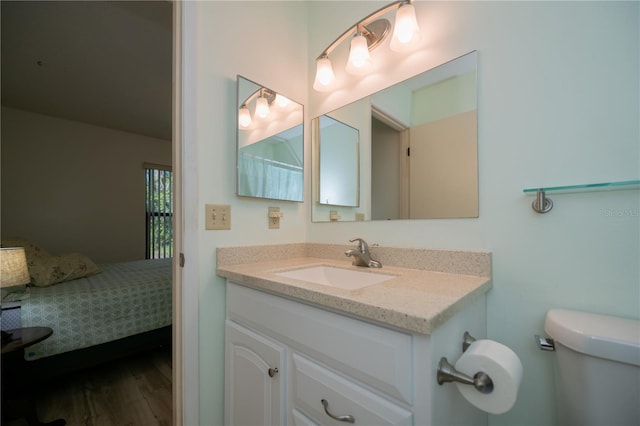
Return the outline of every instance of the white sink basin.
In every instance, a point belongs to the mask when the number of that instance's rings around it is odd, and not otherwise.
[[[332,266],[319,265],[275,273],[276,275],[328,286],[349,290],[353,290],[380,283],[396,277],[392,275],[370,272],[371,271],[346,269]]]

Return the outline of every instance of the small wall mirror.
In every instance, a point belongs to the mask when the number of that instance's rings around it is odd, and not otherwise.
[[[300,202],[304,200],[303,106],[279,93],[238,75],[237,85],[237,196]]]
[[[324,115],[313,120],[312,127],[317,134],[319,153],[319,204],[352,207],[358,207],[359,197],[359,130],[329,115]]]
[[[312,221],[317,222],[332,221],[460,218],[478,217],[477,102],[477,52],[474,51],[317,118],[312,120],[312,184],[313,196]],[[352,204],[327,203],[321,192],[322,182],[335,176],[324,176],[333,172],[322,168],[323,148],[329,137],[319,124],[328,117],[355,130],[359,137],[358,159],[351,164],[351,169],[360,169],[358,178],[341,179],[341,184],[347,187],[356,184],[358,201]],[[347,155],[334,154],[334,159],[344,161]]]

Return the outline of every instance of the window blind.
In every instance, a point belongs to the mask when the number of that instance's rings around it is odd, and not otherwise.
[[[173,256],[173,197],[172,172],[170,166],[166,166],[144,163],[146,187],[146,258],[151,259],[168,258]]]

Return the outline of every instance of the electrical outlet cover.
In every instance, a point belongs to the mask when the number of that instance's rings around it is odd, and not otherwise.
[[[280,216],[277,214],[281,211],[279,207],[269,207],[268,210],[268,229],[279,229],[280,227]]]

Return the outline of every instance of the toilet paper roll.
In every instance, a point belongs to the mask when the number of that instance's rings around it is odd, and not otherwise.
[[[458,360],[455,365],[456,370],[472,377],[479,372],[484,372],[491,378],[494,387],[492,392],[487,394],[481,393],[473,386],[460,383],[456,383],[458,389],[466,400],[483,411],[494,414],[501,414],[510,410],[516,402],[518,391],[522,377],[522,364],[517,355],[507,346],[491,340],[475,340]]]

